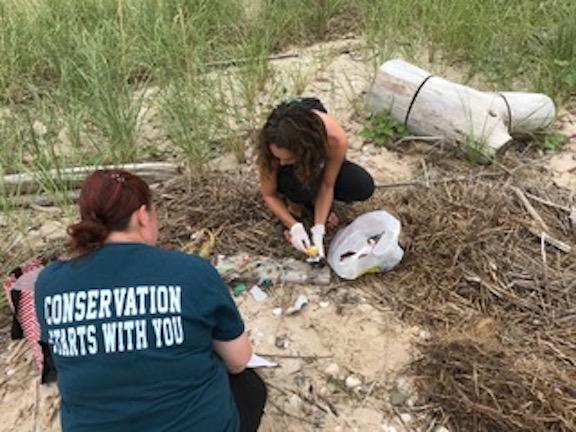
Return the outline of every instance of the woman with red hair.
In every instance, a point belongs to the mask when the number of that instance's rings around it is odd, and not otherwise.
[[[61,397],[62,431],[254,431],[258,429],[266,399],[266,386],[253,371],[245,369],[252,350],[242,319],[226,287],[214,268],[201,258],[156,247],[158,222],[149,187],[141,178],[122,170],[98,170],[88,177],[83,186],[79,201],[80,221],[68,228],[74,258],[50,264],[39,276],[36,286],[36,308],[41,328],[41,339],[50,345],[56,366]]]

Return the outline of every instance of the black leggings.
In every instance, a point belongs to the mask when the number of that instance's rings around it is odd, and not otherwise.
[[[240,420],[240,432],[256,432],[260,424],[267,398],[267,392],[266,385],[253,369],[247,369],[239,374],[229,375],[230,386],[235,399],[239,414]]]
[[[345,160],[343,163],[336,180],[334,192],[334,200],[347,203],[366,200],[371,197],[374,191],[375,187],[373,179],[367,171],[355,163]],[[314,182],[310,185],[304,185],[296,176],[292,165],[286,165],[279,168],[277,179],[277,184],[278,192],[294,203],[303,204],[312,209],[313,207],[319,186],[319,181]]]

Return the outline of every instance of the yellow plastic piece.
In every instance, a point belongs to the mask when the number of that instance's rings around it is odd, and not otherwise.
[[[318,254],[318,248],[315,246],[311,246],[307,248],[307,253],[309,257],[316,257]]]

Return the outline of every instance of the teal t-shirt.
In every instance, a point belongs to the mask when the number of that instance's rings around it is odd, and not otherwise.
[[[239,419],[224,363],[212,349],[213,340],[232,340],[244,333],[244,325],[233,300],[217,272],[206,260],[175,251],[168,251],[142,244],[116,243],[109,244],[83,258],[52,263],[42,271],[36,284],[36,309],[41,328],[41,339],[51,345],[58,374],[58,384],[62,398],[61,415],[63,432],[194,431],[238,431]]]

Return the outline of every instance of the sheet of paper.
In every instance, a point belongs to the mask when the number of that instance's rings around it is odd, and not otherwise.
[[[248,362],[247,367],[248,368],[253,368],[272,367],[276,367],[279,365],[263,357],[259,356],[255,354],[252,354],[252,355]]]

